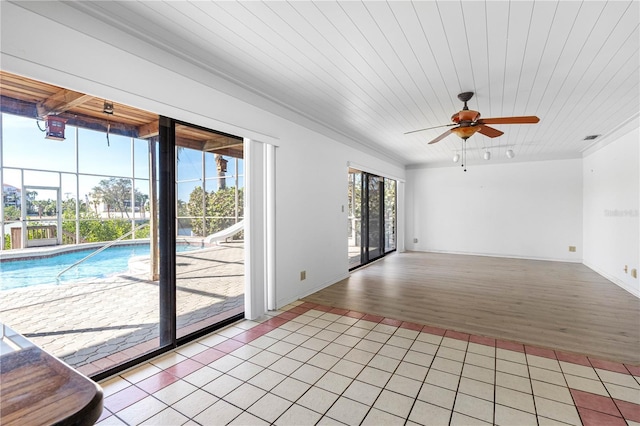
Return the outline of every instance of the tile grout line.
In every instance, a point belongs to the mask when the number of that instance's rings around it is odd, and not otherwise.
[[[627,420],[615,401],[615,400],[611,394],[611,393],[605,384],[606,383],[602,378],[596,367],[592,367],[595,373],[596,374],[608,395],[611,400],[619,413],[621,418],[626,421]],[[575,404],[575,400],[572,393],[572,399],[580,416],[581,420],[582,418],[582,414],[581,416],[580,411],[578,408],[577,404]],[[580,407],[583,408],[587,408],[585,407]],[[567,385],[568,387],[568,382]],[[587,391],[582,391],[585,392]]]
[[[493,351],[494,359],[494,376],[493,397],[494,401],[493,402],[493,423],[495,426],[496,422],[496,416],[497,394],[497,348],[495,345],[495,340],[494,342],[494,353]],[[536,419],[537,424],[538,424],[537,420],[537,416]]]
[[[385,389],[386,385],[390,382],[394,374],[397,370],[409,351],[409,349],[408,348],[406,353],[405,353],[393,372],[389,372],[392,374],[390,376],[385,383],[386,384],[382,387],[380,392],[370,406],[368,410],[360,424],[362,424],[367,417],[367,416],[371,411],[374,407],[375,404],[382,394],[382,393]],[[404,424],[406,424],[407,423],[412,410],[414,405],[415,405],[415,399],[414,402],[411,407],[405,419],[404,420]],[[386,345],[386,341],[378,350],[375,355],[379,354],[380,350]],[[419,336],[420,331],[419,331],[415,338],[414,337],[412,345],[417,341],[417,337]],[[393,334],[391,334],[387,341],[389,340],[391,336],[395,335],[395,331]],[[400,325],[395,330],[400,329]],[[389,414],[394,415],[393,413],[389,413]],[[372,367],[370,368],[374,368],[376,367]],[[422,386],[421,384],[420,389]],[[391,389],[390,392],[392,392]],[[380,355],[383,356],[385,355]],[[425,378],[426,380],[426,375]],[[417,400],[417,395],[416,398]]]
[[[530,367],[529,362],[526,351],[526,346],[523,345],[523,346],[525,361],[527,367],[527,371],[528,375],[529,385],[531,388],[531,395],[533,403],[535,416],[537,425],[540,425],[540,417],[538,414],[538,409],[536,401],[535,393],[532,380]]]
[[[327,373],[331,371],[331,369],[327,369],[324,374],[317,379],[309,388],[301,396],[296,399],[289,408],[295,404],[302,396],[307,393],[311,387],[312,387],[325,376],[326,376]],[[330,411],[331,407],[336,403],[339,398],[343,396],[344,392],[348,389],[349,386],[347,386],[338,396],[338,398],[324,413],[318,413],[322,415],[322,417],[321,418],[325,416],[328,411]],[[314,338],[315,335],[306,336],[307,338],[306,340],[295,346],[300,347],[304,347],[300,345],[304,344],[303,343],[313,338]],[[344,376],[339,373],[335,373],[334,371],[334,374],[337,374],[347,378],[351,380],[351,383],[348,385],[351,385],[355,380],[355,378],[347,377],[349,376]],[[308,364],[308,360],[302,363],[304,365],[310,365],[314,367],[313,364]],[[341,360],[343,360],[345,359],[343,355],[342,357],[338,358]],[[288,410],[286,410],[277,418],[279,418]],[[319,315],[321,316],[315,317],[315,319],[319,319],[319,318],[324,315]],[[355,326],[355,323],[348,327],[350,328]],[[331,340],[330,343],[335,343],[335,338],[332,342]],[[289,376],[288,374],[287,378],[292,378],[290,374]],[[335,320],[330,322],[332,323],[332,324],[336,322]],[[323,353],[320,351],[315,351],[318,353]],[[321,330],[325,330],[328,328],[326,327]],[[354,349],[355,347],[356,346],[352,347],[349,349]],[[325,313],[330,313],[329,311],[325,311]],[[286,357],[286,353],[285,355],[282,355],[282,357]],[[360,340],[363,340],[365,338],[360,338]],[[317,414],[318,412],[314,410],[313,410],[310,411],[315,411]],[[374,329],[370,329],[369,332],[373,330]],[[277,339],[280,341],[282,341],[282,339]],[[266,348],[264,349],[268,351],[268,348]],[[309,323],[305,324],[307,325],[311,324]],[[293,378],[294,380],[298,380],[294,378]],[[269,393],[270,393],[270,391],[266,392]],[[301,314],[299,315],[303,315],[305,314]],[[341,315],[339,316],[343,316],[345,315]],[[346,352],[349,353],[350,351]],[[314,308],[309,309],[310,310]],[[347,347],[349,346],[344,346]],[[294,358],[289,358],[292,359]],[[346,398],[349,399],[351,398]],[[358,402],[360,401],[355,401]],[[311,322],[313,322],[312,320]],[[379,322],[378,324],[380,324]],[[358,326],[357,328],[359,328]],[[266,334],[268,334],[267,332]],[[316,334],[318,334],[317,332]],[[336,344],[338,344],[337,342]],[[268,368],[267,366],[266,368]],[[317,368],[319,368],[318,366]],[[332,391],[331,393],[333,393]],[[288,399],[287,401],[289,401]],[[263,420],[265,420],[264,418]]]
[[[449,421],[449,426],[451,426],[451,421],[452,423],[454,413],[456,412],[455,409],[456,401],[457,401],[460,388],[460,383],[462,380],[462,372],[464,368],[464,360],[466,360],[466,352],[465,350],[465,355],[463,359],[462,365],[459,377],[458,378],[458,382],[455,393],[454,398],[453,404],[451,410]],[[437,351],[435,356],[434,354],[434,360],[438,352],[440,352],[440,348],[442,347],[442,341],[441,341],[440,345]],[[467,350],[468,348],[468,342],[467,344]],[[444,340],[444,336],[443,335],[443,339],[441,340]]]
[[[184,377],[180,377],[172,373],[165,371],[169,368],[162,368],[163,370],[153,375],[139,381],[135,383],[131,382],[123,377],[119,375],[120,379],[130,384],[130,386],[135,388],[143,392],[146,396],[135,402],[124,407],[119,409],[118,412],[112,412],[107,409],[107,411],[112,414],[105,418],[111,417],[111,415],[116,416],[116,418],[120,419],[117,414],[119,412],[141,400],[146,398],[148,396],[152,396],[156,400],[167,406],[159,412],[166,410],[166,407],[171,408],[171,405],[166,404],[153,395],[138,386],[138,383],[142,382],[142,381],[161,373],[164,372],[173,376],[178,380],[183,380]],[[431,369],[435,358],[442,348],[442,344],[446,335],[446,329],[445,331],[445,335],[441,336],[440,342],[437,350],[428,366],[424,365],[427,369],[427,372],[419,388],[418,387],[418,392],[413,400],[413,402],[405,420],[404,419],[405,425],[409,421],[409,417],[417,401],[418,396],[425,383],[426,377]],[[230,340],[234,340],[242,345],[230,352],[225,352],[223,356],[226,355],[231,355],[232,352],[250,344],[254,339],[248,342],[241,341],[239,340],[235,340],[234,337],[247,332],[256,327],[275,318],[277,318],[284,313],[301,305],[297,305],[284,312],[281,312],[277,315],[271,316],[260,323],[254,326],[250,329],[244,329],[244,331],[235,336],[229,337],[228,339],[225,335],[225,342]],[[534,404],[534,410],[536,414],[536,419],[539,424],[539,416],[537,412],[537,407],[535,401],[535,395],[533,395],[533,388],[530,368],[529,359],[527,356],[526,349],[525,345],[523,345],[525,360],[529,377],[529,383],[532,388],[532,396]],[[496,379],[497,373],[497,340],[496,342],[496,346],[494,346],[494,368],[494,384],[494,395],[493,408],[494,406],[493,420],[495,424],[495,407],[497,403],[496,400],[496,389],[497,383]],[[332,369],[327,369],[321,377],[317,379],[314,383],[309,386],[309,388],[292,403],[288,407],[284,412],[280,414],[279,418],[286,412],[312,388],[314,387],[316,383]],[[387,380],[385,386],[387,385],[401,364],[405,359],[411,347],[407,348],[401,347],[397,346],[402,349],[407,349],[403,356],[399,361],[390,376]],[[392,334],[388,334],[388,335],[384,343],[380,342],[377,343],[382,343],[382,345],[373,355],[380,355],[380,350],[386,346],[388,342],[396,333],[399,328],[404,328],[400,326],[392,326],[396,328]],[[288,319],[282,318],[280,319],[284,321],[278,325],[274,325],[274,328],[270,330],[262,332],[259,338],[275,330],[278,330],[283,325],[287,323],[293,319]],[[304,335],[307,339],[295,345],[297,347],[302,347],[316,352],[316,354],[322,353],[321,350],[317,350],[309,348],[307,348],[301,345],[313,338],[319,332],[312,335]],[[460,388],[460,384],[463,376],[462,375],[462,370],[458,379],[458,384],[454,401],[454,405],[451,410],[450,423],[452,420],[455,404],[458,394]],[[371,411],[375,403],[379,398],[381,394],[386,388],[382,386],[380,394],[376,398],[370,405],[362,421],[363,422]],[[344,397],[344,393],[349,387],[352,384],[356,381],[358,375],[354,378],[347,376],[350,380],[349,384],[341,393],[338,398]],[[462,369],[464,367],[468,353],[470,340],[470,334],[467,338],[467,343],[465,353],[462,364]],[[616,406],[617,410],[621,413],[621,418],[624,419],[624,416],[615,402],[613,398],[610,393],[609,389],[605,386],[607,393]],[[338,359],[345,360],[345,356],[353,350],[357,344],[352,346],[345,346],[350,349],[343,355]],[[566,385],[566,389],[571,390],[566,379],[565,373],[560,366],[560,371],[563,375],[563,378]],[[337,400],[326,410],[324,414],[318,412],[314,410],[310,410],[322,415],[319,421],[322,419],[335,403]],[[414,330],[419,332],[412,340],[412,346],[416,342],[418,337],[422,331],[425,327],[424,325],[420,331]],[[635,381],[638,382],[638,380],[632,373],[626,365],[622,364],[625,368],[628,373],[627,374],[632,376]],[[376,326],[370,329],[365,329],[368,331],[367,335],[372,332],[377,325],[381,324],[386,318],[382,316],[383,320],[376,323]],[[595,368],[591,364],[591,368],[593,368],[601,384],[605,383]],[[336,324],[337,319],[333,319],[335,320],[330,321],[330,324],[322,328],[317,327],[322,330],[326,330],[332,324]],[[572,394],[573,405],[578,413],[580,418],[582,418],[578,409],[578,407],[575,402],[575,399]],[[313,318],[317,319],[322,316],[326,313],[331,313],[325,309],[317,309],[322,312],[324,312],[320,315]],[[203,364],[199,361],[195,361],[202,365],[197,369],[190,373],[190,374],[208,365],[207,364]],[[239,365],[246,362],[252,363],[250,361],[251,358],[246,359],[237,357],[243,361]],[[345,331],[355,326],[356,323],[352,324],[346,329],[339,334],[344,335]],[[268,347],[263,349],[257,347],[261,352],[265,351],[269,352]],[[312,364],[308,364],[309,358],[301,365],[309,365],[313,366]],[[362,337],[358,337],[359,341],[367,340],[369,339],[364,339],[366,335]],[[297,315],[293,318],[296,318],[304,314],[301,313],[294,313]],[[333,314],[342,317],[347,317],[347,315],[343,314]],[[297,331],[293,331],[285,330],[288,331],[288,335],[295,333]],[[330,308],[323,305],[314,305],[317,307]],[[368,364],[364,364],[360,372],[369,365]],[[242,411],[239,415],[248,411],[238,407]],[[283,341],[284,338],[277,338],[276,340],[279,342]],[[216,345],[212,346],[208,346],[207,350],[210,349],[215,348]],[[580,365],[582,364],[577,364],[573,362],[567,361],[563,361],[572,364]],[[277,354],[282,358],[286,358],[286,354],[284,355]],[[309,311],[315,308],[307,308],[305,313]],[[284,378],[292,378],[290,373]],[[183,362],[188,359],[192,359],[192,357],[186,357],[186,359],[180,362]],[[164,386],[159,389],[153,392],[157,392],[167,386]],[[228,370],[227,372],[222,372],[222,376],[228,374]],[[329,342],[328,344],[335,343],[335,339]],[[250,383],[246,380],[242,380],[242,383]],[[269,369],[269,366],[263,368],[264,370]],[[202,387],[198,386],[197,389],[202,389]],[[222,398],[218,398],[218,400],[225,400]],[[302,326],[309,325],[309,322]],[[548,368],[539,367],[545,370]],[[396,414],[386,412],[389,414],[394,415]],[[365,318],[361,316],[359,320]],[[551,359],[551,358],[544,356],[542,357]],[[232,405],[229,401],[224,401]],[[181,364],[179,362],[173,365]],[[558,362],[557,356],[555,361]],[[604,368],[605,371],[610,369]],[[267,393],[271,393],[271,391],[267,391]],[[150,364],[155,366],[152,362]],[[388,391],[393,392],[392,389]],[[289,402],[291,400],[285,399]],[[395,345],[389,345],[395,347]],[[361,364],[358,361],[357,364]],[[334,374],[340,374],[339,372]],[[184,381],[188,384],[189,382]],[[368,314],[363,314],[366,316]],[[323,338],[319,340],[324,340]],[[460,340],[459,338],[455,340]],[[371,353],[373,352],[365,351]],[[293,357],[289,359],[294,359]],[[623,372],[619,374],[624,374]],[[373,340],[371,341],[378,342]],[[157,365],[156,367],[160,368]],[[168,386],[172,384],[166,385]],[[238,417],[236,416],[234,419]],[[369,367],[372,368],[376,367]],[[296,380],[298,379],[293,378]],[[314,320],[310,321],[311,322]],[[407,328],[410,329],[412,328]],[[386,334],[388,333],[383,333]],[[351,361],[354,362],[356,361]],[[294,370],[295,371],[298,369]],[[233,377],[235,376],[230,376]],[[171,382],[174,383],[176,382]],[[587,391],[582,391],[585,392]],[[404,394],[399,394],[402,395]],[[358,402],[360,401],[355,401]]]
[[[409,418],[415,406],[419,396],[426,381],[428,375],[431,370],[432,365],[435,358],[435,354],[434,353],[427,369],[427,373],[426,371],[425,377],[422,381],[421,385],[418,389],[416,396],[413,402],[406,419],[405,420],[405,425],[409,422]],[[422,331],[421,329],[418,333],[418,334],[414,340],[414,342],[418,341],[417,339],[420,334]],[[437,354],[437,349],[436,352]]]

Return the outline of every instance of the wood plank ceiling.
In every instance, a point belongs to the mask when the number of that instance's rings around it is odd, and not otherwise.
[[[442,128],[406,135],[407,131],[450,123],[450,117],[463,106],[455,97],[462,91],[476,92],[468,107],[481,112],[483,117],[537,115],[542,120],[536,125],[496,125],[505,135],[492,139],[476,133],[468,142],[470,160],[481,161],[484,150],[491,149],[494,159],[504,158],[506,149],[514,149],[517,160],[576,158],[594,142],[583,140],[588,135],[606,135],[639,116],[639,1],[621,1],[514,1],[330,2],[318,1],[290,2],[147,1],[69,2],[70,6],[149,43],[240,84],[358,142],[366,144],[407,164],[449,162],[462,140],[452,135],[434,145],[426,143],[443,132]]]

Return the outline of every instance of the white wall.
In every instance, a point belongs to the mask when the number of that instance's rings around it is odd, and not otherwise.
[[[640,219],[638,214],[640,193],[639,159],[640,153],[638,146],[640,132],[637,128],[620,136],[607,145],[588,155],[583,160],[584,199],[583,238],[585,245],[584,264],[640,298],[640,288],[639,279],[631,276],[631,269],[640,267]],[[624,271],[624,265],[628,265],[628,273]]]
[[[51,2],[23,4],[31,10],[2,1],[1,30],[2,69],[11,72],[214,129],[276,145],[276,298],[279,306],[346,277],[348,272],[347,237],[347,163],[353,162],[391,177],[404,178],[404,167],[389,161],[384,155],[359,147],[358,143],[326,130],[322,133],[308,129],[314,124],[305,122],[305,127],[282,117],[291,113],[221,79],[191,64],[173,57],[125,34],[114,30],[59,3]],[[45,40],[55,40],[56,49],[48,49]],[[299,273],[306,269],[306,281],[299,281]]]
[[[276,176],[277,219],[276,223],[277,269],[278,290],[276,295],[279,305],[290,300],[292,295],[308,294],[346,277],[348,270],[348,258],[345,251],[345,243],[348,230],[347,213],[348,209],[347,188],[347,160],[361,164],[369,170],[386,172],[393,177],[403,177],[403,170],[391,168],[382,161],[370,158],[364,164],[359,161],[366,158],[352,149],[300,129],[299,135],[291,135],[298,141],[287,149],[276,148],[277,167]],[[306,271],[307,280],[300,282],[299,277],[302,270]]]
[[[407,170],[407,188],[406,247],[410,250],[459,253],[578,262],[582,261],[582,171],[580,159],[566,160],[491,164],[469,164],[465,173],[460,167],[424,168]],[[576,246],[577,252],[568,252],[568,246]]]

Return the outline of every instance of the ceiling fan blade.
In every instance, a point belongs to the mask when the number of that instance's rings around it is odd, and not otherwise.
[[[483,124],[479,124],[478,126],[479,128],[478,132],[488,137],[493,138],[500,136],[504,134],[505,133],[501,131],[492,127],[487,126]]]
[[[516,116],[512,117],[508,117],[488,118],[482,118],[478,120],[478,124],[533,124],[539,122],[539,118],[535,116]]]
[[[451,124],[442,125],[428,128],[427,128],[416,130],[403,133],[405,134],[405,135],[428,130],[445,127],[450,127],[458,125],[457,123],[453,123]]]
[[[438,142],[446,137],[453,132],[450,131],[452,130],[448,130],[442,134],[428,143],[429,144],[433,144]]]

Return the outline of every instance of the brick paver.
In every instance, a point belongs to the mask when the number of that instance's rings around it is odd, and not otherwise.
[[[29,287],[2,291],[0,295],[0,321],[9,325],[43,348],[76,368],[135,347],[158,337],[159,295],[157,282],[148,281],[144,273],[129,273],[101,279],[57,285]],[[177,254],[177,318],[178,328],[184,328],[221,313],[242,307],[244,303],[244,248],[242,243],[228,243],[199,250]]]

